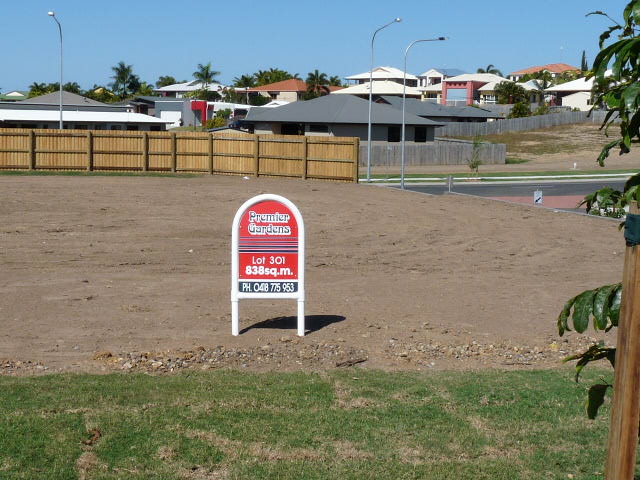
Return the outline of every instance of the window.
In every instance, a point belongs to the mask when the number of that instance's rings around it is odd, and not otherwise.
[[[137,125],[133,125],[129,124],[126,126],[126,130],[131,131],[135,131],[139,130],[139,127]]]
[[[420,127],[416,126],[415,129],[414,137],[414,141],[422,143],[426,142],[427,136],[426,127],[422,126]]]
[[[120,125],[111,125],[110,128],[112,130],[120,130],[122,129]]]
[[[75,127],[75,129],[80,130],[87,130],[88,128],[89,127],[85,124],[76,124]]]
[[[304,133],[304,129],[303,125],[299,124],[282,124],[281,127],[281,134],[284,135],[303,135]]]
[[[161,129],[160,125],[151,125],[150,127],[150,131],[160,131]]]
[[[400,142],[400,127],[398,126],[389,126],[388,129],[388,136],[387,141],[390,142]]]
[[[314,124],[310,124],[309,127],[309,132],[316,133],[328,133],[329,130],[328,125]]]

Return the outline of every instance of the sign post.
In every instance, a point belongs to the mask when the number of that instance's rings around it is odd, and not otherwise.
[[[297,299],[297,336],[305,336],[304,309],[304,226],[302,217],[296,206],[286,198],[271,194],[262,194],[247,200],[240,208],[235,215],[232,228],[232,266],[231,287],[232,335],[239,336],[239,300],[252,298],[261,299]]]

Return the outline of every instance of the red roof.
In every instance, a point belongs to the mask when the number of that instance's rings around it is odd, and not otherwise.
[[[299,79],[291,79],[260,86],[248,88],[245,91],[252,92],[272,92],[276,91],[281,92],[285,91],[294,92],[305,92],[307,89],[307,84],[303,81]],[[328,86],[330,92],[344,88],[345,87],[332,86]]]
[[[510,75],[521,75],[530,74],[545,70],[554,73],[562,73],[568,71],[580,71],[580,69],[576,67],[567,64],[561,63],[554,63],[541,66],[537,66],[531,67],[510,73]]]
[[[282,91],[303,92],[307,90],[307,84],[303,81],[299,79],[291,79],[260,86],[246,89],[250,92],[254,91],[258,92],[261,91]]]

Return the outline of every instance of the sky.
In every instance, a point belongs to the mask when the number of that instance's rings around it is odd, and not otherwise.
[[[415,40],[446,36],[448,41],[417,43],[407,53],[407,72],[417,75],[431,68],[457,68],[471,73],[492,63],[505,74],[532,66],[563,62],[579,67],[584,49],[590,66],[598,50],[598,37],[612,23],[603,16],[584,16],[591,11],[604,10],[618,21],[628,0],[541,0],[526,2],[517,0],[453,1],[449,0],[361,1],[356,0],[312,2],[286,0],[252,1],[175,0],[90,2],[86,0],[29,0],[6,2],[0,9],[0,92],[27,90],[33,82],[55,82],[59,80],[60,46],[57,24],[46,12],[54,11],[62,26],[64,67],[63,82],[78,82],[83,89],[111,83],[112,66],[124,60],[143,81],[155,83],[162,74],[189,81],[198,64],[211,63],[221,84],[231,84],[236,77],[272,67],[299,74],[302,79],[315,70],[342,77],[369,71],[371,59],[371,39],[375,30],[397,17],[403,20],[377,32],[374,45],[374,65],[403,68],[406,48]]]

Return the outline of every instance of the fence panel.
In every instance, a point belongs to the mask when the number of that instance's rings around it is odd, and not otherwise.
[[[473,141],[441,138],[436,138],[434,142],[419,144],[412,143],[405,145],[405,166],[451,165],[466,165],[472,157],[475,148],[483,164],[504,164],[506,157],[506,146],[502,144],[497,144],[482,142],[475,146]],[[401,165],[401,144],[381,143],[372,143],[372,166],[382,166],[389,167]],[[361,147],[360,155],[361,166],[365,166],[367,162],[366,145]]]
[[[477,135],[482,136],[497,134],[514,131],[520,131],[540,129],[559,125],[581,123],[589,121],[588,117],[588,112],[564,112],[511,119],[497,120],[490,122],[453,122],[449,123],[443,127],[436,128],[436,135],[441,136],[452,136],[473,137]]]
[[[145,132],[113,131],[1,129],[0,134],[0,169],[102,170],[198,172],[204,173],[279,176],[336,180],[357,182],[358,146],[360,141],[356,138],[334,137],[317,137],[189,132]]]

